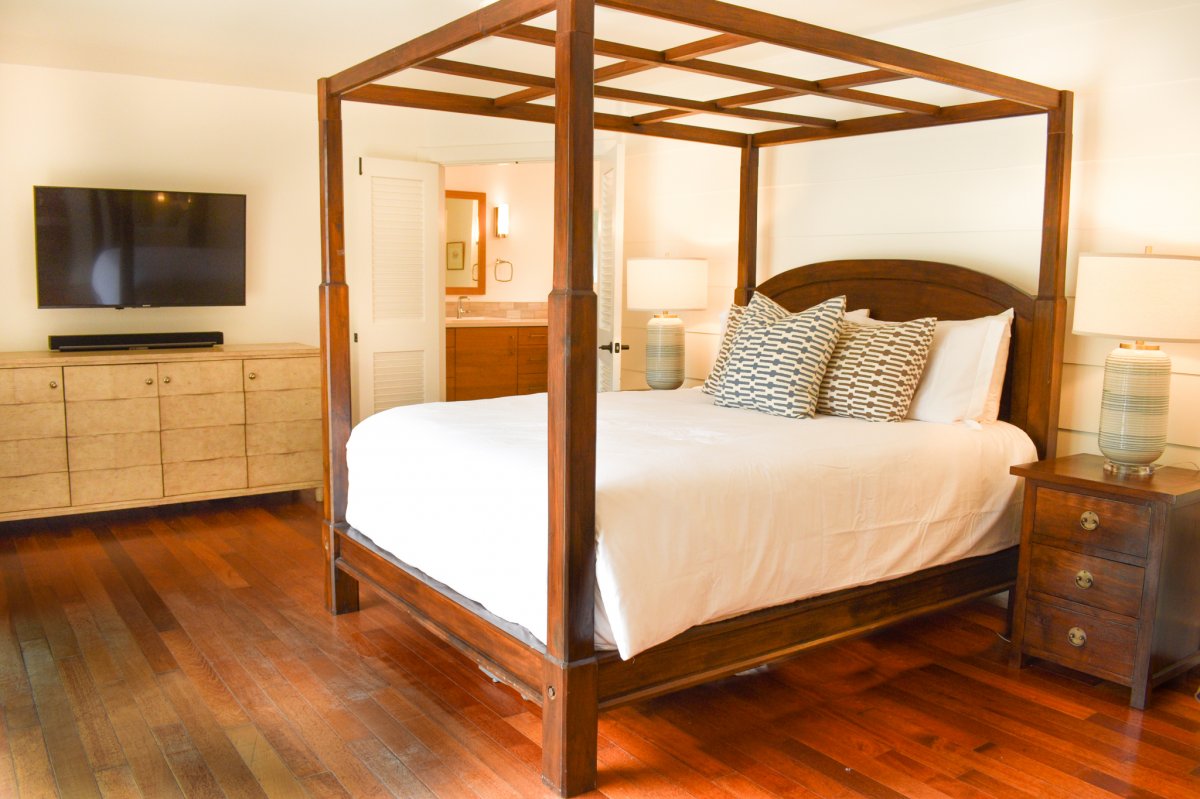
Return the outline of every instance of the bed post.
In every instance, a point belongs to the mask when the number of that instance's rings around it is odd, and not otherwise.
[[[1038,445],[1039,457],[1052,458],[1056,450],[1065,328],[1065,288],[1066,254],[1072,145],[1073,93],[1062,90],[1059,105],[1047,111],[1047,134],[1043,221],[1039,281],[1034,318],[1034,349],[1031,361],[1030,390],[1026,411],[1027,429]]]
[[[548,437],[549,478],[548,615],[543,694],[543,780],[565,797],[587,791],[595,786],[598,706],[597,667],[594,652],[596,367],[597,356],[596,301],[592,280],[593,130],[593,0],[558,0],[556,44],[554,277],[549,302]]]
[[[739,306],[748,304],[755,290],[756,284],[758,188],[759,178],[759,148],[749,136],[741,152],[739,216],[738,267],[738,277],[734,300]]]
[[[326,560],[324,583],[326,607],[334,614],[356,611],[359,607],[358,582],[337,569],[338,543],[334,526],[345,521],[347,484],[345,445],[349,435],[351,419],[348,286],[345,282],[343,163],[340,96],[330,93],[327,79],[320,79],[318,83],[322,241],[322,282],[319,289],[324,452],[323,543]]]

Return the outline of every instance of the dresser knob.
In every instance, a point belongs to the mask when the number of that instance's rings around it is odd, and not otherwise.
[[[49,382],[49,388],[54,389],[55,389],[59,386],[58,385],[57,381],[53,380]]]
[[[1077,586],[1082,589],[1088,589],[1093,585],[1094,581],[1093,575],[1088,570],[1080,570],[1075,576],[1074,581]]]
[[[169,375],[164,377],[162,382],[165,384],[169,384],[171,381],[171,379]]]
[[[1100,517],[1094,512],[1089,510],[1082,513],[1080,517],[1080,524],[1081,528],[1087,531],[1093,531],[1100,525]]]
[[[249,372],[247,376],[249,380],[254,380],[257,378],[257,374],[254,372]]]
[[[1087,638],[1086,632],[1081,627],[1073,627],[1068,630],[1067,637],[1070,644],[1075,647],[1082,647],[1086,644]]]
[[[147,377],[143,382],[147,385],[153,385],[155,381],[151,378]]]

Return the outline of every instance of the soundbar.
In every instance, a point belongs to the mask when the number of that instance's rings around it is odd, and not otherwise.
[[[223,344],[223,332],[177,332],[172,333],[93,334],[89,335],[49,335],[49,349],[53,351],[86,351],[154,349],[202,348]]]

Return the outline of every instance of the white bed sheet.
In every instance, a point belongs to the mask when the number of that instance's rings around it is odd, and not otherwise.
[[[875,423],[832,417],[796,420],[716,406],[699,390],[606,393],[599,396],[597,450],[597,644],[628,658],[697,624],[822,593],[904,575],[923,568],[1004,549],[1018,540],[1020,491],[1007,466],[1037,459],[1034,445],[1019,428],[1000,422],[974,427],[919,422]],[[383,549],[545,641],[547,549],[546,394],[468,402],[427,404],[394,409],[369,417],[355,428],[348,444],[349,488],[347,522]]]

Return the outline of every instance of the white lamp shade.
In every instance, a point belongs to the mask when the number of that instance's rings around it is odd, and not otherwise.
[[[702,309],[706,307],[708,292],[708,262],[704,259],[660,258],[634,258],[627,261],[626,295],[628,308],[638,310],[672,311],[677,310]]]
[[[1163,342],[1198,341],[1200,335],[1200,257],[1145,255],[1104,255],[1086,254],[1079,257],[1073,332],[1079,335],[1102,336],[1132,340]]]

